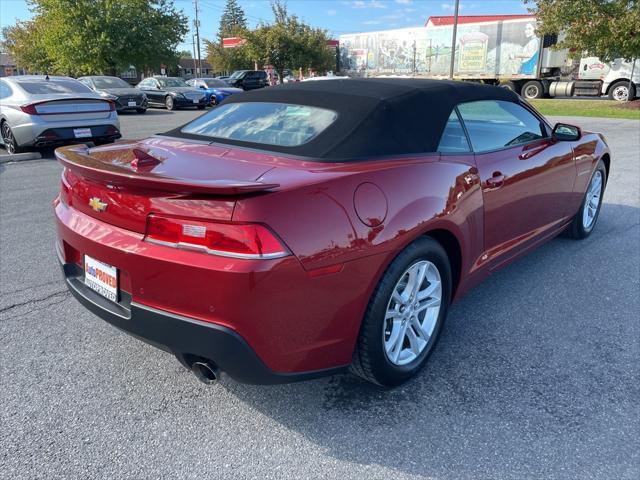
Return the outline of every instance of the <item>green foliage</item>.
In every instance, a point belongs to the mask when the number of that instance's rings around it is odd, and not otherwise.
[[[105,73],[115,75],[133,65],[140,70],[157,69],[161,63],[172,63],[177,57],[176,47],[188,30],[186,17],[175,8],[171,0],[30,0],[30,7],[34,14],[32,21],[18,23],[4,31],[4,47],[15,59],[18,65],[33,71],[74,75]]]
[[[604,61],[611,61],[616,58],[623,58],[627,60],[640,57],[640,1],[633,0],[524,0],[535,5],[531,10],[536,15],[538,22],[538,30],[540,34],[551,34],[562,32],[566,35],[557,48],[566,48],[576,52],[578,56],[583,53],[600,58]]]
[[[223,38],[237,36],[237,32],[242,32],[247,30],[247,24],[245,14],[242,8],[238,5],[237,0],[227,0],[224,11],[221,17],[218,32],[218,36],[221,41]]]
[[[246,47],[252,58],[263,64],[272,64],[282,80],[284,71],[287,67],[293,70],[300,68],[305,70],[309,68],[321,71],[335,69],[335,50],[327,47],[328,36],[325,30],[314,28],[306,24],[295,15],[290,15],[286,9],[286,5],[277,0],[272,5],[274,24],[262,24],[247,35],[247,43]]]

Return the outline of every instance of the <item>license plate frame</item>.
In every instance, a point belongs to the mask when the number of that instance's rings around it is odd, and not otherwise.
[[[106,299],[116,303],[118,302],[120,297],[119,282],[119,270],[115,267],[85,254],[83,263],[84,267],[84,282],[87,287]]]

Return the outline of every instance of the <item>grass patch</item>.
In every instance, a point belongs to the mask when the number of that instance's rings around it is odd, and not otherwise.
[[[544,115],[598,117],[615,118],[640,120],[640,109],[624,108],[622,103],[612,100],[587,100],[565,99],[534,99],[529,102]]]

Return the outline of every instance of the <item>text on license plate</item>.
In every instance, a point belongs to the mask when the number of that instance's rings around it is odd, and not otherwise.
[[[137,105],[135,101],[128,101],[128,106],[131,107],[135,107]]]
[[[199,103],[199,100],[197,99],[193,99],[193,103],[195,104]]]
[[[89,128],[77,128],[73,130],[75,138],[83,138],[90,137],[92,136],[91,129]]]
[[[118,302],[118,275],[117,268],[95,259],[85,254],[84,261],[85,285],[99,294],[112,301]]]

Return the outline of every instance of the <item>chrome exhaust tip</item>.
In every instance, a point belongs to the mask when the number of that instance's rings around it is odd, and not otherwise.
[[[219,371],[217,367],[211,362],[207,361],[195,361],[191,366],[192,373],[196,376],[197,379],[203,383],[209,385],[215,384],[218,380],[219,376]]]

